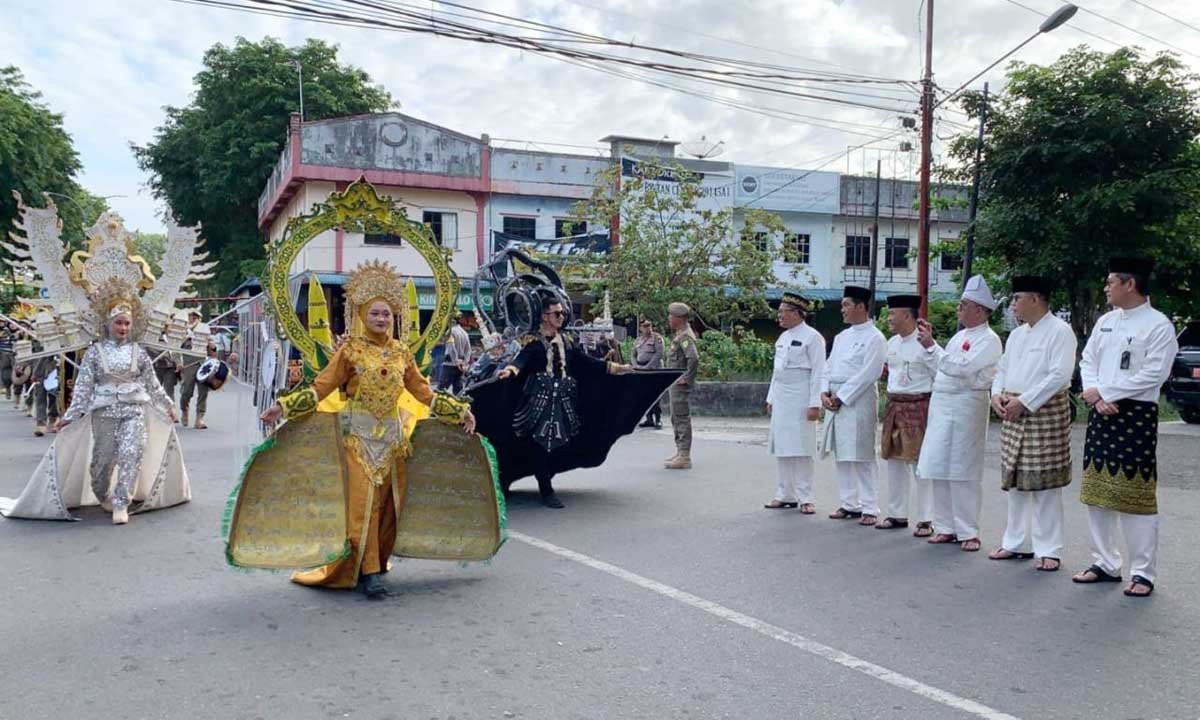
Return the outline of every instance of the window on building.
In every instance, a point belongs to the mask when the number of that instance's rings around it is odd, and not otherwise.
[[[375,245],[398,246],[403,245],[403,240],[399,235],[385,234],[366,234],[364,237],[364,243],[368,245]]]
[[[429,226],[438,244],[443,247],[453,249],[458,249],[457,213],[425,210],[421,221]]]
[[[514,235],[531,240],[536,240],[536,218],[526,217],[503,216],[503,232],[507,234]]]
[[[846,235],[845,252],[845,267],[870,267],[870,254],[871,238],[868,236]]]
[[[785,260],[788,262],[808,265],[810,260],[811,236],[808,234],[788,233],[784,235],[784,242]]]
[[[756,248],[761,252],[769,252],[771,246],[769,233],[761,231],[754,233],[754,240]]]
[[[963,265],[963,257],[960,253],[956,253],[947,251],[943,251],[940,255],[940,268],[944,271],[956,271],[962,269]]]
[[[885,267],[895,269],[908,269],[909,238],[887,238],[885,246]]]
[[[555,238],[563,238],[587,233],[587,221],[582,219],[561,218],[555,220]]]

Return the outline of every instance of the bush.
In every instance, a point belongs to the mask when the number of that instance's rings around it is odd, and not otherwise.
[[[760,339],[752,332],[737,326],[732,336],[716,330],[709,330],[703,333],[698,343],[700,356],[699,377],[703,380],[752,380],[756,381],[769,379],[773,367],[774,347]]]

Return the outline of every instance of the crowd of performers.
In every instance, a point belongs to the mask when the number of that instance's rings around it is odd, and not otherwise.
[[[813,514],[814,456],[833,455],[840,503],[828,516],[885,531],[913,527],[912,535],[972,553],[981,549],[979,522],[989,418],[1000,418],[1000,489],[1007,493],[1008,516],[1002,542],[987,555],[997,561],[1036,559],[1039,572],[1058,571],[1063,549],[1063,488],[1071,483],[1071,396],[1078,349],[1072,327],[1050,311],[1051,278],[1018,276],[1011,281],[1012,308],[1019,322],[1004,345],[988,324],[998,302],[981,276],[969,279],[958,306],[959,331],[942,343],[919,315],[920,297],[900,295],[887,298],[889,339],[872,323],[868,291],[848,285],[840,306],[845,323],[827,356],[824,338],[804,321],[809,302],[797,293],[785,293],[777,314],[781,328],[768,398],[770,451],[778,460],[778,491],[765,507]],[[533,476],[545,506],[562,507],[551,482],[557,473],[602,464],[614,443],[638,424],[658,425],[657,398],[668,392],[677,448],[666,468],[691,467],[689,395],[699,361],[687,305],[671,304],[671,345],[644,322],[628,365],[613,342],[584,343],[563,331],[571,306],[561,287],[549,284],[528,291],[533,331],[520,339],[487,333],[482,354],[474,358],[467,335],[471,319],[458,319],[438,367],[443,393],[436,392],[395,330],[405,302],[401,278],[384,264],[358,269],[346,286],[353,323],[331,359],[311,383],[280,398],[261,415],[267,425],[312,413],[330,394],[341,391],[350,400],[344,415],[349,555],[293,577],[298,584],[357,589],[379,598],[403,509],[408,443],[399,396],[407,392],[439,419],[485,435],[496,451],[500,486]],[[56,420],[52,364],[25,368],[3,363],[6,397],[19,404],[32,394],[39,429],[60,431],[20,498],[0,504],[7,516],[71,519],[70,508],[99,503],[122,525],[131,513],[185,502],[191,495],[173,422],[188,418],[190,392],[174,399],[175,378],[194,388],[196,363],[173,358],[155,360],[131,338],[134,310],[119,301],[105,307],[105,335],[83,353],[69,404]],[[1172,323],[1149,303],[1150,261],[1115,257],[1104,283],[1111,310],[1097,321],[1078,362],[1082,400],[1089,408],[1080,497],[1087,509],[1095,563],[1072,578],[1077,583],[1122,582],[1124,568],[1131,574],[1125,594],[1142,598],[1154,592],[1159,527],[1156,487],[1157,399],[1178,348]],[[875,475],[879,458],[886,460],[887,502],[880,504]],[[886,380],[886,408],[878,437],[878,386]],[[205,392],[201,389],[195,427],[204,428]],[[1132,558],[1122,561],[1117,530],[1124,533]]]
[[[959,332],[940,344],[928,322],[919,318],[920,296],[899,295],[887,298],[890,339],[878,330],[869,315],[870,293],[864,288],[846,286],[840,309],[847,328],[838,334],[827,357],[824,338],[805,322],[806,300],[798,294],[786,293],[777,313],[781,328],[767,403],[771,416],[769,449],[777,459],[778,491],[766,507],[815,514],[812,490],[814,455],[834,455],[840,504],[828,517],[888,531],[913,526],[912,534],[934,544],[955,544],[967,553],[981,550],[979,519],[990,414],[1000,418],[1000,489],[1007,494],[1008,512],[1003,539],[987,556],[995,561],[1037,560],[1037,570],[1049,573],[1060,569],[1063,546],[1063,492],[1072,479],[1070,390],[1077,363],[1082,383],[1079,399],[1090,408],[1083,452],[1080,500],[1087,508],[1094,564],[1073,576],[1074,583],[1120,583],[1124,567],[1131,575],[1124,594],[1143,598],[1154,592],[1159,536],[1156,452],[1160,388],[1169,377],[1178,346],[1172,322],[1150,304],[1151,260],[1113,257],[1103,288],[1111,311],[1098,318],[1080,357],[1072,326],[1052,313],[1048,301],[1054,286],[1052,278],[1027,276],[1012,278],[1011,307],[1019,322],[1004,345],[988,323],[998,303],[982,276],[969,279],[958,307]],[[877,462],[886,460],[887,502],[881,508],[876,481]],[[885,378],[887,404],[878,438],[878,383]],[[1125,535],[1131,557],[1123,563],[1118,530]]]

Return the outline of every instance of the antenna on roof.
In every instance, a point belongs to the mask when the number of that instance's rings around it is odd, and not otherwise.
[[[724,141],[710,141],[703,134],[699,140],[685,142],[680,145],[680,149],[684,154],[692,156],[698,159],[706,159],[718,157],[724,152]]]

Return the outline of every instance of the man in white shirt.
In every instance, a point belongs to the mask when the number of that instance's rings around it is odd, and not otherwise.
[[[880,456],[886,460],[888,483],[887,516],[876,525],[876,529],[898,529],[908,527],[908,504],[910,484],[915,480],[916,490],[916,528],[912,535],[919,537],[932,536],[933,499],[931,481],[913,474],[926,430],[934,375],[937,370],[936,356],[926,351],[919,342],[917,332],[921,297],[917,295],[892,295],[887,298],[889,330],[894,334],[887,342],[886,365],[887,387],[887,403],[883,420]]]
[[[872,322],[868,310],[870,292],[864,288],[846,285],[841,305],[842,318],[850,326],[835,337],[832,350],[822,374],[822,403],[827,411],[825,419],[823,453],[833,452],[836,458],[840,505],[829,517],[833,519],[858,518],[861,525],[875,525],[879,512],[876,489],[876,427],[878,419],[878,393],[876,384],[881,375],[886,353],[886,340]]]
[[[813,456],[816,449],[815,422],[820,418],[821,400],[820,382],[825,364],[825,342],[823,336],[805,322],[807,301],[797,293],[784,292],[778,311],[778,321],[783,330],[775,344],[774,367],[767,399],[767,410],[770,416],[769,450],[777,459],[777,490],[773,500],[763,506],[769,509],[799,508],[800,513],[810,515],[815,512],[812,495]]]
[[[1038,571],[1058,571],[1063,545],[1063,519],[1062,488],[1071,482],[1070,437],[1071,428],[1069,388],[1075,365],[1077,341],[1071,325],[1050,313],[1049,299],[1054,285],[1048,277],[1020,276],[1012,278],[1012,310],[1023,324],[1012,330],[992,385],[992,407],[1003,422],[1001,438],[1001,488],[1008,493],[1008,520],[1001,546],[988,555],[992,560],[1016,560],[1039,557]]]
[[[1088,508],[1095,563],[1072,578],[1077,583],[1121,582],[1121,559],[1117,529],[1121,529],[1129,546],[1131,582],[1123,594],[1134,597],[1147,597],[1154,591],[1159,528],[1156,493],[1157,473],[1158,398],[1162,384],[1168,379],[1178,348],[1175,329],[1169,319],[1150,305],[1148,294],[1153,261],[1141,258],[1112,258],[1105,286],[1106,298],[1114,309],[1097,320],[1083,352],[1080,365],[1083,388],[1081,399],[1091,407],[1084,450],[1081,500]]]
[[[937,360],[938,370],[934,380],[928,424],[917,467],[917,474],[932,481],[934,497],[934,536],[927,541],[932,544],[961,543],[962,551],[975,552],[980,549],[978,518],[981,506],[981,484],[989,411],[989,392],[1002,352],[1002,342],[988,325],[988,320],[997,303],[983,278],[975,275],[968,280],[958,307],[958,319],[963,328],[950,339],[944,349],[935,342],[931,326],[924,319],[919,323],[918,340]]]

